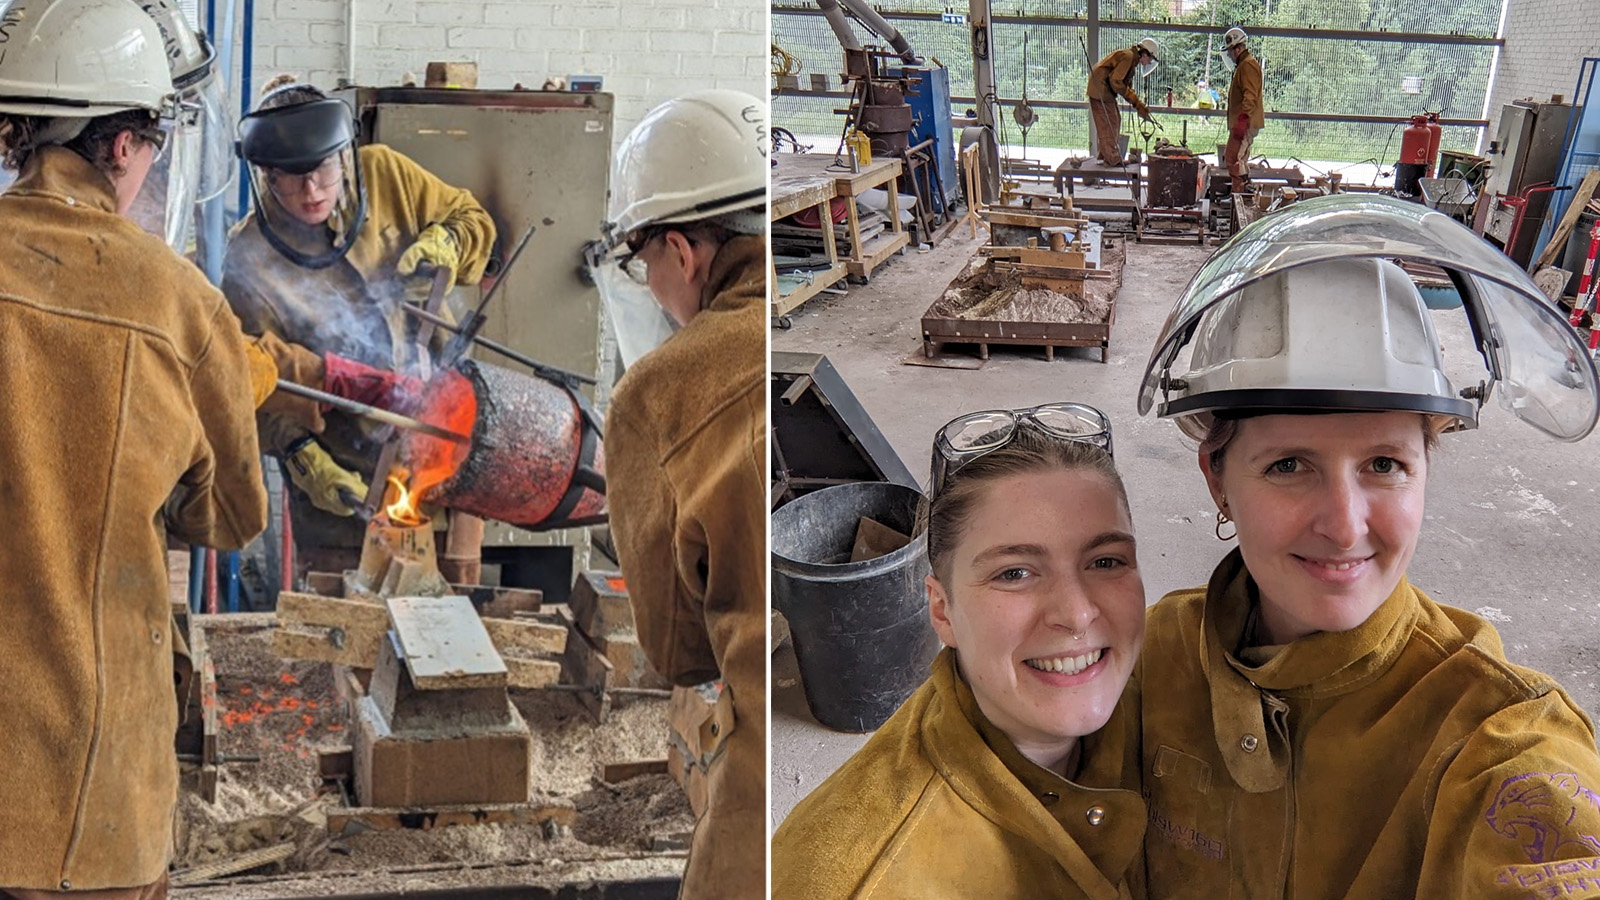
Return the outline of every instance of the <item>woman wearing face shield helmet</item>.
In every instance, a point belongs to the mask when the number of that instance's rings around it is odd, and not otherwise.
[[[604,430],[608,496],[613,535],[627,582],[642,646],[656,671],[683,687],[721,678],[713,741],[703,747],[709,804],[695,831],[681,897],[755,897],[764,894],[766,739],[766,622],[765,479],[765,215],[768,138],[764,101],[736,91],[698,92],[665,103],[648,113],[619,146],[614,164],[610,212],[601,239],[590,247],[587,256],[628,367],[614,391]]]
[[[1508,660],[1494,627],[1477,615],[1432,601],[1406,574],[1422,528],[1431,449],[1444,433],[1477,427],[1480,406],[1492,395],[1524,422],[1560,440],[1579,440],[1595,427],[1597,375],[1576,336],[1525,273],[1448,216],[1390,198],[1336,194],[1308,201],[1241,232],[1198,272],[1170,316],[1148,367],[1138,406],[1172,419],[1199,444],[1198,464],[1217,509],[1217,537],[1238,542],[1202,587],[1170,594],[1150,609],[1143,656],[1128,699],[1141,705],[1144,785],[1152,824],[1144,843],[1150,896],[1215,898],[1239,887],[1292,897],[1523,897],[1544,881],[1568,896],[1595,896],[1595,883],[1563,878],[1600,854],[1600,763],[1589,719],[1549,677]],[[1416,288],[1393,259],[1419,259],[1447,269],[1461,296],[1488,377],[1460,392],[1443,372],[1439,338]],[[1492,597],[1451,598],[1463,608],[1499,603]],[[1186,372],[1175,365],[1186,344],[1194,346]]]
[[[0,780],[0,896],[32,898],[85,890],[106,898],[163,898],[178,785],[172,631],[164,550],[169,539],[226,549],[240,547],[263,529],[266,519],[245,340],[225,300],[201,273],[125,216],[172,132],[178,109],[158,28],[138,6],[125,0],[14,0],[2,7],[6,41],[0,60],[0,155],[19,178],[0,198],[0,346],[0,449],[8,530],[0,551],[0,708],[7,772]]]
[[[1159,46],[1153,38],[1148,37],[1131,46],[1114,51],[1100,60],[1090,73],[1086,91],[1098,145],[1098,157],[1105,165],[1121,165],[1123,161],[1119,143],[1121,128],[1121,116],[1116,100],[1119,94],[1131,103],[1142,119],[1152,121],[1148,108],[1132,85],[1134,74],[1147,77],[1154,71],[1159,59]]]
[[[256,207],[231,239],[225,259],[223,290],[250,334],[272,334],[325,356],[329,383],[366,381],[373,368],[403,373],[415,371],[422,355],[415,344],[416,321],[404,313],[400,304],[424,299],[435,269],[449,270],[458,284],[476,284],[483,274],[495,236],[493,220],[468,191],[449,186],[405,156],[381,144],[358,146],[351,109],[313,87],[283,77],[268,86],[259,108],[241,121],[239,148]],[[299,568],[338,571],[354,566],[365,530],[353,511],[365,495],[381,445],[377,425],[335,410],[319,435],[284,417],[264,413],[259,421],[263,450],[282,459],[293,486],[290,493]],[[451,582],[476,582],[482,522],[451,513],[451,533],[440,568]],[[449,335],[439,330],[429,351],[437,353]]]

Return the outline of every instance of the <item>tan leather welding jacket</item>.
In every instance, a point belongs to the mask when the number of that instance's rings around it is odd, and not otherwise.
[[[1072,781],[1032,763],[984,716],[959,671],[956,653],[947,648],[934,660],[931,676],[852,757],[797,805],[773,835],[773,900],[890,900],[894,898],[948,898],[952,900],[1036,900],[1040,898],[1112,900],[1131,896],[1125,878],[1140,848],[1147,812],[1137,792],[1119,787],[1137,764],[1129,719],[1119,710],[1104,730],[1084,740],[1079,768]]]
[[[1549,677],[1507,662],[1495,629],[1476,615],[1435,603],[1404,579],[1365,623],[1350,631],[1315,634],[1279,648],[1240,648],[1258,594],[1236,550],[1220,563],[1206,588],[1170,593],[1151,609],[1136,679],[1142,679],[1142,777],[1151,813],[1145,849],[1149,896],[1165,898],[1471,898],[1600,897],[1600,766],[1591,722]]]
[[[1242,113],[1249,115],[1248,128],[1258,130],[1264,126],[1263,75],[1259,60],[1246,49],[1237,61],[1230,83],[1227,100],[1227,126],[1231,129],[1237,116]]]
[[[1132,85],[1132,80],[1139,56],[1137,48],[1131,47],[1113,51],[1096,64],[1089,77],[1086,90],[1087,99],[1114,102],[1118,95],[1125,97],[1140,113],[1148,109]]]
[[[89,889],[145,885],[161,877],[168,864],[177,791],[173,652],[165,551],[167,539],[238,549],[264,528],[267,513],[253,419],[254,402],[243,334],[222,296],[191,263],[117,213],[111,183],[71,150],[45,146],[32,158],[0,201],[0,505],[8,523],[0,551],[0,712],[0,888]]]
[[[720,677],[725,685],[721,703],[732,705],[733,728],[703,750],[708,756],[708,807],[696,827],[681,896],[685,898],[756,898],[765,890],[766,806],[767,583],[766,520],[766,244],[761,236],[738,236],[725,243],[713,260],[701,312],[664,344],[635,362],[616,385],[604,430],[610,521],[643,649],[657,672],[684,687]]]
[[[449,186],[405,156],[383,145],[364,145],[358,152],[367,198],[366,221],[345,258],[324,269],[303,268],[268,244],[253,213],[236,229],[226,253],[222,288],[249,334],[270,333],[319,354],[333,352],[382,369],[401,369],[415,363],[415,322],[400,309],[408,281],[395,274],[396,263],[424,229],[442,223],[455,238],[462,262],[456,282],[475,285],[482,277],[497,232],[491,218],[468,191]],[[381,444],[375,438],[380,426],[334,409],[325,418],[325,429],[317,439],[340,465],[370,480]],[[335,548],[359,548],[365,530],[360,519],[335,516],[317,509],[291,485],[295,534],[298,543]],[[278,456],[307,432],[290,418],[266,410],[258,417],[263,451]],[[327,228],[321,226],[286,235],[291,244],[312,246],[315,241],[327,242]],[[436,351],[451,336],[438,329],[432,344]]]

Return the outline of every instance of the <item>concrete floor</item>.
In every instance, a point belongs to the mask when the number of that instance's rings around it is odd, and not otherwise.
[[[773,350],[825,353],[912,471],[925,481],[932,435],[939,426],[961,412],[1071,399],[1105,409],[1113,421],[1119,466],[1130,493],[1148,602],[1169,591],[1203,583],[1226,550],[1213,534],[1215,512],[1195,462],[1173,424],[1136,415],[1136,389],[1159,329],[1177,295],[1211,248],[1129,244],[1108,365],[1099,363],[1097,350],[1060,350],[1051,364],[1034,348],[996,349],[987,365],[976,371],[902,365],[920,346],[919,317],[979,246],[964,226],[932,252],[909,251],[843,297],[821,296],[794,312],[792,330],[773,330]],[[1546,439],[1491,402],[1477,431],[1447,436],[1433,458],[1424,530],[1408,576],[1436,600],[1476,611],[1496,622],[1510,659],[1555,676],[1592,717],[1600,713],[1600,590],[1596,590],[1596,542],[1600,537],[1600,435],[1573,446]],[[791,646],[785,643],[773,659],[773,827],[868,737],[836,733],[817,724],[807,711]],[[1455,311],[1435,314],[1456,386],[1477,382],[1464,315]]]

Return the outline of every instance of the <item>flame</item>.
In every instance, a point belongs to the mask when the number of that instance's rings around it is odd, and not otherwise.
[[[414,493],[408,489],[403,478],[392,473],[387,477],[388,484],[395,494],[397,499],[387,505],[385,511],[391,523],[408,527],[416,527],[424,524],[429,520],[422,515],[415,505],[415,498],[420,496],[420,492]],[[405,470],[397,469],[400,473],[404,474]]]

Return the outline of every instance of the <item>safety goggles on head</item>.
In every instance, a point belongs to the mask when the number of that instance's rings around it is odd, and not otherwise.
[[[989,410],[966,414],[949,422],[938,431],[934,441],[929,499],[937,498],[942,492],[948,477],[970,462],[1008,445],[1022,428],[1031,428],[1037,432],[1059,440],[1086,442],[1112,453],[1111,422],[1103,412],[1093,407],[1073,402],[1057,402],[1018,410]]]

